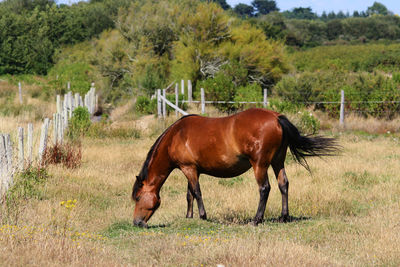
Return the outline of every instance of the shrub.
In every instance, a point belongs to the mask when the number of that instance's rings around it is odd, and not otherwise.
[[[71,119],[70,119],[68,131],[67,135],[69,136],[71,140],[74,140],[84,135],[90,126],[91,124],[90,118],[90,114],[87,108],[85,107],[78,107],[73,111],[73,115]]]
[[[149,97],[145,96],[138,96],[135,105],[135,111],[140,114],[153,114],[157,113],[157,99],[150,99]]]
[[[45,191],[41,187],[50,176],[49,175],[46,168],[42,166],[38,166],[36,167],[31,165],[15,176],[14,183],[10,189],[6,192],[4,205],[0,207],[0,219],[3,223],[10,224],[17,224],[19,219],[19,215],[23,212],[23,206],[20,202],[27,201],[32,198],[37,199],[44,199]]]
[[[269,108],[279,113],[284,114],[291,113],[295,113],[299,111],[303,106],[302,104],[299,104],[288,101],[283,100],[276,98],[272,98],[268,100],[268,108]]]
[[[48,179],[49,175],[46,169],[42,166],[35,167],[31,165],[20,173],[16,175],[15,183],[8,192],[7,195],[8,201],[10,198],[21,199],[38,198],[38,199],[42,198],[43,194],[42,190],[38,190],[37,185],[44,183]]]
[[[52,79],[49,83],[51,85],[52,89],[59,93],[64,94],[67,90],[67,83],[70,82],[71,84],[71,91],[75,93],[79,93],[83,95],[89,91],[90,87],[93,77],[91,68],[89,64],[81,62],[71,63],[62,61],[57,64],[50,70],[49,75]]]
[[[297,126],[302,133],[307,134],[314,134],[318,132],[320,128],[320,123],[318,119],[309,112],[305,111],[304,112],[300,112],[301,117],[300,115],[299,123],[297,123]]]
[[[81,145],[78,143],[67,143],[65,144],[57,143],[52,146],[47,147],[45,151],[43,156],[43,160],[44,166],[51,164],[61,164],[67,168],[72,168],[70,169],[76,168],[80,166],[82,160],[82,156]]]
[[[354,112],[363,116],[372,116],[380,118],[392,118],[400,112],[400,105],[398,102],[400,98],[399,86],[396,74],[392,78],[376,73],[352,73],[336,71],[325,71],[314,73],[306,72],[292,76],[285,76],[274,88],[273,94],[279,96],[283,100],[299,106],[313,106],[326,112],[331,116],[338,117],[340,106],[340,91],[344,89],[346,105],[345,108],[346,112]]]
[[[197,98],[200,98],[200,92],[201,88],[204,88],[205,96],[206,101],[234,101],[235,89],[234,84],[230,76],[226,75],[222,72],[220,72],[213,78],[209,78],[205,80],[198,82],[196,88],[197,88],[196,93],[197,91]],[[233,110],[233,104],[217,104],[217,108],[222,111],[225,112]]]
[[[246,86],[242,86],[237,89],[236,92],[234,99],[235,102],[234,107],[238,109],[245,109],[247,108],[256,106],[257,107],[261,107],[264,105],[260,103],[255,104],[239,103],[240,102],[262,102],[263,100],[262,88],[258,84],[254,83]]]

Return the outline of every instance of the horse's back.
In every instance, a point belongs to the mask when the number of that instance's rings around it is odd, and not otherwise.
[[[237,175],[247,170],[251,167],[249,160],[258,157],[261,152],[274,153],[280,145],[282,136],[280,127],[277,118],[279,114],[272,111],[261,109],[250,109],[227,117],[215,118],[210,118],[199,116],[191,116],[183,119],[171,130],[171,143],[169,147],[170,157],[177,162],[178,167],[182,165],[189,165],[196,166],[202,172],[217,176],[226,177]],[[268,156],[266,160],[270,160],[272,156]]]

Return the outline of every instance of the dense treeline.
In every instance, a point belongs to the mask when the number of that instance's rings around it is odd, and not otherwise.
[[[396,41],[400,39],[400,17],[391,15],[378,15],[366,17],[354,17],[342,19],[335,19],[326,21],[320,20],[296,19],[286,19],[282,13],[272,13],[267,15],[251,20],[254,24],[263,29],[266,35],[271,38],[285,40],[287,45],[301,47],[312,47],[324,45],[351,43],[363,43],[382,39]]]
[[[118,6],[126,5],[129,1],[103,1],[81,2],[72,6],[64,5],[56,5],[55,1],[51,0],[7,0],[0,3],[0,74],[32,73],[39,74],[46,74],[49,69],[54,64],[53,58],[54,52],[63,45],[78,43],[98,35],[104,30],[114,26],[113,20],[118,11]]]
[[[313,104],[313,102],[337,101],[341,88],[350,93],[354,109],[362,109],[362,114],[368,115],[392,117],[400,111],[399,99],[400,77],[397,67],[400,63],[400,47],[394,40],[400,39],[400,18],[391,14],[383,5],[376,3],[366,11],[350,15],[332,14],[318,16],[309,8],[299,8],[279,13],[274,0],[260,0],[252,2],[252,16],[247,16],[239,13],[236,7],[232,9],[224,1],[174,0],[153,1],[139,0],[94,0],[71,5],[57,5],[52,0],[9,0],[0,3],[0,74],[34,73],[48,75],[47,95],[53,90],[63,93],[67,81],[71,82],[73,91],[84,93],[94,80],[102,91],[103,100],[108,103],[115,103],[127,96],[140,96],[146,110],[152,110],[150,96],[156,89],[165,87],[182,79],[191,79],[197,98],[201,87],[205,89],[207,100],[244,101],[259,101],[262,97],[262,89],[269,88],[270,95],[280,101],[270,100],[274,108],[284,112],[284,108],[310,106],[337,114],[338,105]],[[362,104],[369,99],[391,101],[392,106],[385,103]],[[235,110],[242,105],[219,105],[222,110]],[[319,46],[326,43],[332,46]]]

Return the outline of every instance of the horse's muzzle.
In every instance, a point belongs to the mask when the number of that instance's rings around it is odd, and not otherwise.
[[[148,226],[146,222],[142,220],[133,220],[133,225],[136,226],[146,228],[148,228]]]

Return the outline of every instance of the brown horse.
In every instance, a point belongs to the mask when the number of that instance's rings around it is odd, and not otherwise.
[[[268,167],[272,165],[282,197],[282,215],[279,220],[283,222],[289,218],[288,205],[288,189],[289,183],[285,172],[284,165],[287,149],[289,147],[296,160],[309,170],[305,157],[310,156],[334,155],[337,150],[337,145],[333,138],[302,136],[294,125],[284,116],[272,111],[253,108],[228,117],[216,118],[209,118],[195,115],[191,115],[183,117],[170,126],[156,141],[148,153],[142,169],[133,186],[132,198],[136,201],[133,224],[146,227],[148,221],[160,204],[159,191],[173,169],[179,168],[188,179],[188,188],[187,197],[188,207],[186,217],[193,218],[193,197],[197,201],[200,219],[207,219],[199,183],[199,175],[202,173],[218,177],[236,177],[253,167],[256,180],[259,187],[260,199],[257,212],[253,221],[255,225],[262,222],[270,190],[270,186],[267,173]]]

